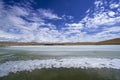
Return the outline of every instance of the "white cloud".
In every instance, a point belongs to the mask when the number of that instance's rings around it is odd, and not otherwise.
[[[62,28],[61,30],[57,30],[56,25],[46,21],[46,19],[54,20],[58,19],[67,20],[74,20],[74,17],[72,16],[65,15],[61,17],[60,17],[51,10],[42,9],[38,9],[37,12],[30,8],[14,6],[7,6],[9,7],[5,9],[5,6],[3,2],[0,2],[0,40],[3,41],[11,41],[30,42],[32,41],[37,42],[69,42],[67,41],[75,42],[82,41],[80,42],[89,41],[97,41],[107,39],[120,37],[120,25],[119,27],[120,20],[120,16],[118,16],[119,12],[119,8],[116,6],[117,11],[108,10],[108,8],[106,11],[104,5],[107,4],[100,0],[95,2],[95,9],[88,9],[87,14],[84,18],[77,23],[76,22],[72,23],[65,23],[65,25],[62,25],[61,28]],[[88,31],[90,32],[90,31],[94,29],[94,34],[89,34]],[[100,31],[96,31],[100,29],[98,28],[102,28],[101,29]],[[60,26],[59,24],[58,26]],[[94,11],[91,11],[92,10]],[[94,13],[91,13],[92,12]]]
[[[112,25],[118,23],[120,21],[120,17],[118,16],[119,17],[112,18],[107,15],[107,12],[103,12],[102,14],[96,14],[96,16],[94,16],[94,18],[89,18],[88,16],[87,19],[85,21],[86,22],[86,27],[99,27],[100,25],[110,25],[110,24]],[[108,12],[110,16],[112,16],[113,17],[115,14],[114,12],[110,13]],[[112,24],[111,24],[112,23]]]
[[[104,32],[120,32],[120,26],[114,26],[112,27],[103,29],[106,31]]]
[[[68,24],[66,25],[71,26],[79,26],[84,25],[84,27],[93,28],[98,28],[99,26],[106,25],[115,25],[115,24],[120,22],[120,16],[116,16],[116,17],[114,16],[118,14],[118,10],[115,12],[107,9],[106,11],[104,8],[103,9],[101,12],[101,8],[103,7],[104,7],[105,4],[106,3],[100,0],[95,2],[95,7],[96,5],[95,9],[91,10],[95,12],[91,14],[91,13],[88,13],[88,15],[82,19],[79,23],[73,23],[68,25]],[[92,16],[94,17],[89,17]],[[88,11],[90,12],[90,10]]]
[[[42,15],[46,18],[51,19],[62,19],[62,18],[58,16],[58,15],[53,13],[51,10],[40,9],[37,11],[39,11],[41,15]]]
[[[104,3],[100,0],[98,0],[94,2],[95,5],[98,9],[99,5],[101,7],[103,4]]]
[[[111,11],[107,14],[109,14],[109,16],[114,17],[115,13],[116,12]]]
[[[111,4],[110,7],[111,9],[118,8],[120,4],[120,3],[117,4],[115,3]]]
[[[85,27],[92,28],[98,28],[99,26],[106,25],[113,25],[119,22],[120,21],[120,17],[116,17],[114,18],[108,17],[111,16],[113,17],[115,14],[114,12],[110,12],[109,15],[110,16],[108,16],[107,12],[102,12],[104,13],[97,14],[92,18],[91,18],[87,16],[84,18],[83,17],[83,21],[82,19],[79,23],[65,24],[68,26],[73,27],[77,26],[75,27],[81,27],[81,28]]]
[[[73,27],[81,27],[82,29],[83,26],[84,25],[80,23],[76,24],[78,23],[74,23],[72,24],[65,24],[66,26]]]
[[[82,20],[81,19],[79,23],[68,23],[65,25],[70,27],[68,28],[72,30],[68,33],[72,33],[72,31],[74,32],[73,30],[77,28],[75,27],[81,27],[81,29],[86,30],[85,32],[81,32],[80,30],[79,35],[81,35],[81,34],[85,36],[83,37],[79,36],[80,40],[83,41],[98,41],[108,39],[120,37],[120,26],[115,26],[118,25],[119,25],[120,21],[120,16],[118,15],[119,11],[118,10],[119,9],[116,5],[116,8],[118,8],[117,11],[113,11],[109,9],[107,9],[104,7],[107,3],[105,0],[105,2],[101,0],[98,1],[98,0],[95,3],[95,9],[90,9],[87,11],[88,15],[86,15]],[[92,31],[94,28],[94,34],[90,34],[88,33],[87,35],[87,31]],[[72,36],[74,37],[73,40],[76,39],[76,37],[75,39],[76,35]],[[101,29],[98,33],[97,30],[99,30],[100,27]],[[89,13],[92,12],[94,13]],[[105,27],[105,31],[104,29]],[[79,31],[79,28],[78,29]],[[83,34],[84,33],[86,34]]]
[[[29,11],[26,9],[22,7],[14,6],[10,6],[11,10],[11,14],[18,16],[22,16],[29,15]]]
[[[73,19],[75,17],[71,16],[67,16],[69,20],[70,19]]]
[[[49,10],[43,10],[42,8],[43,16],[39,15],[39,13],[34,12],[34,10],[27,8],[27,9],[23,7],[13,6],[8,6],[8,8],[6,9],[4,9],[5,7],[3,2],[0,2],[1,6],[0,4],[0,29],[1,31],[0,40],[7,41],[17,41],[24,42],[37,41],[41,42],[39,41],[47,41],[54,40],[53,34],[58,34],[57,30],[53,30],[57,27],[54,24],[46,22],[45,21],[43,18],[44,17],[51,19],[60,19],[60,17],[59,17],[55,14],[54,14]],[[44,26],[49,27],[45,29],[47,30],[43,30],[46,28],[41,28],[41,26]],[[26,18],[28,20],[30,21],[28,21],[24,20],[22,17]],[[17,31],[13,29],[17,29],[18,32],[15,32]],[[31,21],[33,22],[28,22]],[[37,36],[38,35],[40,36]]]

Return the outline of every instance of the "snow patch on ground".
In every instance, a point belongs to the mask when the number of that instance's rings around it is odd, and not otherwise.
[[[56,59],[40,60],[31,60],[23,61],[25,60],[17,61],[9,61],[5,63],[1,64],[0,65],[0,77],[6,76],[11,72],[16,73],[18,71],[31,71],[35,69],[48,68],[62,68],[60,67],[67,68],[84,68],[82,69],[87,68],[107,68],[120,69],[120,59],[115,59],[99,58],[66,58],[62,59],[58,59],[60,60]]]

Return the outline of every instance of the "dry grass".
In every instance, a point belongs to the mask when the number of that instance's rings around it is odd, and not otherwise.
[[[120,44],[120,38],[116,38],[116,39],[107,40],[98,42],[76,42],[72,43],[74,42],[69,42],[57,43],[53,42],[55,43],[44,43],[30,42],[0,42],[0,46],[20,46],[24,45],[22,46],[27,45],[115,45],[113,44],[118,45]]]

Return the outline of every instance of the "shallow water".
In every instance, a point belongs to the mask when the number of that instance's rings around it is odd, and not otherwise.
[[[62,68],[67,68],[67,70],[73,68],[85,69],[88,68],[96,68],[100,69],[98,72],[102,70],[101,69],[101,68],[105,68],[112,72],[114,71],[115,71],[116,73],[117,69],[120,74],[120,45],[84,45],[86,46],[83,45],[79,46],[16,46],[4,47],[0,47],[0,75],[1,77],[9,75],[12,72],[16,73],[18,71],[31,71],[36,69],[49,68],[57,68],[59,71],[59,68],[64,67]],[[118,79],[113,78],[109,79],[105,79],[108,80],[112,80],[112,79],[116,80],[120,80],[120,77],[116,78]],[[105,75],[106,75],[110,74],[106,72]],[[116,75],[114,74],[113,74],[114,76]],[[88,80],[90,79],[85,79]],[[112,71],[111,70],[112,68]],[[104,79],[104,76],[103,77]]]

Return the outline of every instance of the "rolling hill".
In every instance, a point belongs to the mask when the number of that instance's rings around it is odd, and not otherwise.
[[[116,39],[104,40],[106,41],[92,42],[76,42],[72,43],[74,42],[70,42],[56,43],[44,43],[30,42],[0,42],[0,46],[22,46],[29,45],[27,46],[32,45],[120,45],[120,38],[114,38]]]

